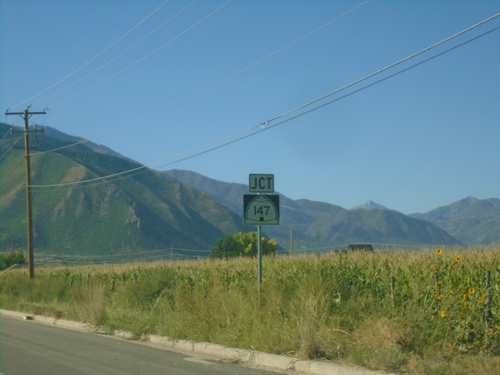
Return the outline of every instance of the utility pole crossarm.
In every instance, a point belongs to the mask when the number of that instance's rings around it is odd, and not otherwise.
[[[38,114],[39,115],[44,114],[42,115],[46,114],[46,111],[33,112],[29,112],[27,109],[26,111],[20,112],[13,112],[7,111],[6,110],[5,115],[24,115],[26,113],[31,116],[32,115]]]

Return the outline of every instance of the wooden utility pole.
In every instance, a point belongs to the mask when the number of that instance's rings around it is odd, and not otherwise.
[[[25,157],[26,179],[26,204],[27,226],[27,243],[28,259],[29,277],[34,278],[34,264],[33,247],[32,214],[31,189],[30,151],[29,138],[29,118],[35,114],[46,114],[46,111],[34,112],[29,112],[29,106],[22,112],[11,112],[7,111],[4,115],[19,115],[23,117],[24,121],[24,143]]]

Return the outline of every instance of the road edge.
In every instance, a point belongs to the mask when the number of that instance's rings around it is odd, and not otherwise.
[[[397,375],[394,374],[354,367],[319,361],[307,360],[302,360],[298,358],[243,349],[226,347],[221,345],[203,342],[200,343],[186,340],[173,340],[163,336],[155,335],[144,335],[139,341],[180,351],[209,355],[228,361],[248,364],[254,366],[284,371],[289,371],[293,370],[302,373],[313,375]],[[131,340],[136,337],[131,333],[124,331],[102,332],[96,327],[86,323],[78,322],[0,309],[0,315],[9,318],[24,320],[65,329],[94,334],[100,334],[105,333],[121,339]]]

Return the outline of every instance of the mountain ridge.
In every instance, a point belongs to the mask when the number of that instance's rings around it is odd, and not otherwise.
[[[197,249],[204,255],[217,239],[228,233],[245,229],[239,217],[196,189],[162,177],[155,171],[146,168],[138,163],[109,152],[97,152],[83,144],[71,145],[72,141],[53,138],[46,135],[44,142],[31,157],[32,169],[32,190],[34,239],[38,251],[55,253],[78,254],[107,254],[140,252],[174,247]],[[26,240],[25,225],[25,195],[20,193],[24,188],[23,150],[11,148],[0,165],[0,250],[25,247]],[[3,141],[0,145],[0,155],[11,146]],[[0,124],[0,133],[11,127]],[[99,179],[113,174],[113,178]],[[36,188],[40,185],[50,186],[46,188]],[[75,181],[76,185],[65,185]],[[52,149],[56,151],[42,153]],[[135,172],[122,174],[131,170]]]
[[[382,244],[401,245],[423,244],[430,245],[454,245],[460,242],[433,224],[404,215],[398,211],[376,208],[369,210],[364,209],[350,210],[329,203],[312,201],[307,199],[292,200],[280,194],[281,218],[279,227],[269,226],[264,228],[265,233],[283,243],[287,242],[290,236],[290,227],[294,231],[294,242],[301,246],[316,247],[329,245],[345,248],[350,242],[369,242]],[[178,170],[173,170],[160,172],[164,176],[189,185],[204,192],[234,212],[242,214],[242,195],[248,193],[248,186],[241,184],[227,183],[209,178],[195,172]],[[390,222],[399,229],[390,227]],[[414,234],[407,229],[412,227]],[[415,231],[421,233],[416,236]]]
[[[255,227],[243,225],[243,195],[249,193],[246,185],[215,180],[194,172],[178,170],[154,171],[101,145],[48,128],[44,143],[32,155],[32,173],[34,217],[36,246],[41,250],[60,253],[115,254],[184,247],[200,249],[199,255],[205,257],[217,238],[240,231],[253,231]],[[446,217],[442,221],[430,215],[428,220],[422,214],[406,215],[371,201],[349,210],[337,205],[305,199],[293,200],[281,194],[281,218],[279,226],[266,226],[262,229],[265,234],[278,240],[280,246],[287,248],[293,230],[294,248],[325,250],[344,248],[351,242],[368,242],[385,246],[439,246],[469,243],[451,234],[442,227],[451,220]],[[11,149],[9,143],[0,141],[0,154],[5,155],[0,166],[0,250],[25,246],[25,231],[24,194],[19,193],[24,189],[23,149]],[[468,201],[447,209],[451,218],[467,212],[467,206],[485,207],[485,202],[469,196]],[[0,123],[0,135],[12,126]],[[493,198],[487,202],[493,209],[500,200]],[[51,185],[53,188],[36,188],[37,185]],[[475,228],[480,233],[485,231],[479,225]],[[109,174],[116,177],[102,179]],[[480,235],[487,240],[489,235]],[[88,184],[83,180],[94,180]],[[77,181],[76,185],[65,185]]]
[[[371,200],[370,200],[364,204],[351,208],[351,210],[355,210],[362,209],[368,210],[377,209],[388,210],[390,209],[382,205]]]
[[[445,206],[441,206],[422,214],[412,214],[410,216],[432,222],[440,227],[464,243],[477,243],[485,245],[496,243],[500,243],[500,199],[496,198],[479,199],[474,197],[469,196],[465,198]]]

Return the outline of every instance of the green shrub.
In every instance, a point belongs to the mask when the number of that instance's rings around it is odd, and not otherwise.
[[[19,250],[0,253],[0,271],[8,268],[16,264],[24,264],[27,262],[26,261],[23,250],[19,249]]]

